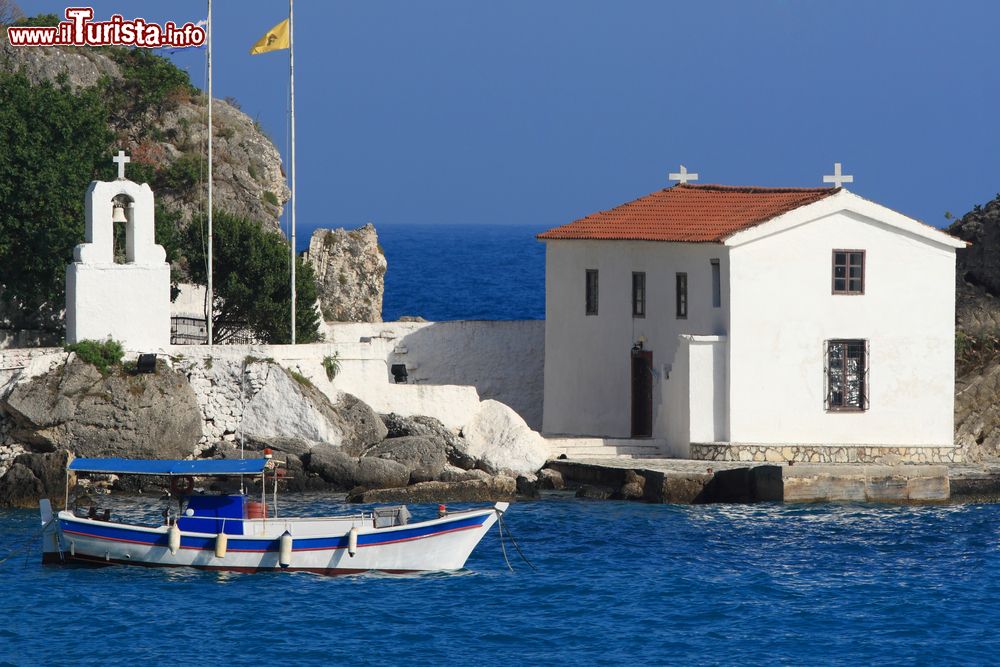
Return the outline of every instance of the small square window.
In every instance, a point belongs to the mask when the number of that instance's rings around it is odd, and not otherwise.
[[[865,263],[866,253],[862,250],[833,250],[832,294],[849,294],[860,295],[864,294],[865,280]]]

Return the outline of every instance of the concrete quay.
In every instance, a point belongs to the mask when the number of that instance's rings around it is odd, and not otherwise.
[[[664,503],[831,502],[836,501],[905,503],[1000,498],[1000,465],[991,466],[907,464],[894,465],[753,463],[675,459],[553,459],[546,466],[560,472],[568,487],[579,489],[582,496],[630,499]]]

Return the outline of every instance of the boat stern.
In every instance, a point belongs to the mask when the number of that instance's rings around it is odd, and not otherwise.
[[[42,564],[61,564],[63,561],[61,547],[61,533],[59,523],[54,513],[49,499],[41,499],[39,503],[41,526],[42,552]]]

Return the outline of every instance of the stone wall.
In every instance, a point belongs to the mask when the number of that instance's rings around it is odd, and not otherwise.
[[[850,446],[783,445],[709,443],[691,443],[690,448],[690,458],[698,460],[757,462],[842,463],[889,465],[901,463],[958,463],[963,461],[962,451],[954,447]]]

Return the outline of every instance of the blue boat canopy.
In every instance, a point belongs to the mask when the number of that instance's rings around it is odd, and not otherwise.
[[[114,474],[158,475],[167,476],[194,476],[257,475],[263,472],[268,462],[265,458],[254,459],[198,460],[136,460],[120,458],[76,458],[67,467],[68,471]]]

